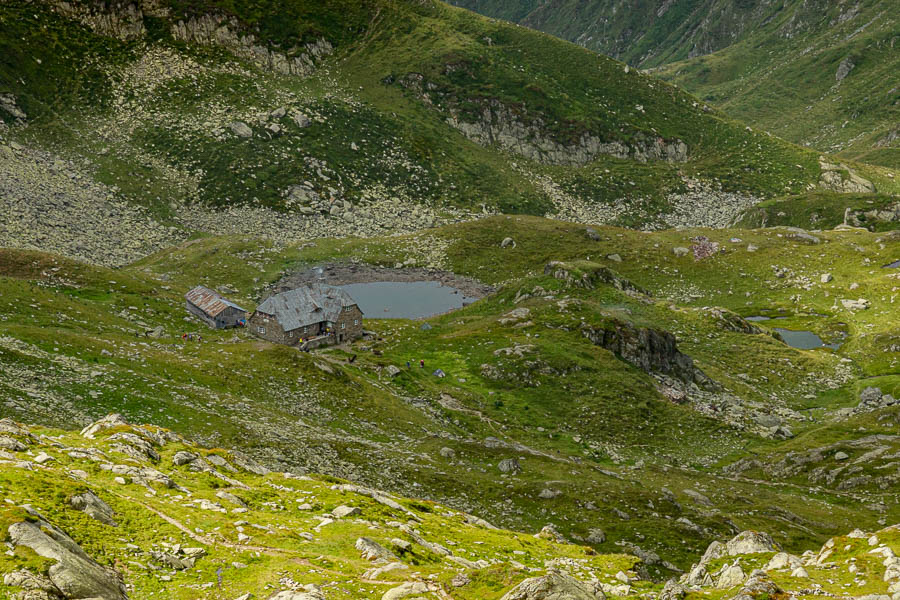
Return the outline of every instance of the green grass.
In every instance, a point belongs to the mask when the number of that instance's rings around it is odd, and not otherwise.
[[[864,213],[887,209],[891,210],[900,200],[897,196],[865,194],[842,194],[820,191],[807,194],[774,199],[763,202],[745,211],[738,221],[738,225],[751,228],[755,227],[788,226],[810,229],[830,229],[845,223],[845,214],[848,209],[856,215],[860,225],[874,231],[885,231],[900,228],[900,222],[880,219],[876,213],[869,217]]]
[[[568,536],[586,536],[590,528],[603,528],[610,537],[598,549],[613,552],[616,541],[633,540],[685,568],[715,535],[725,535],[731,525],[769,529],[777,505],[800,519],[773,532],[792,550],[879,519],[858,494],[884,495],[875,483],[846,491],[810,481],[806,472],[761,483],[751,470],[745,480],[724,478],[720,468],[742,458],[767,457],[774,463],[788,452],[809,450],[850,437],[884,432],[891,422],[880,413],[832,423],[833,412],[856,404],[861,387],[873,384],[897,394],[896,336],[891,302],[892,272],[872,267],[892,260],[892,246],[879,244],[878,232],[822,232],[819,246],[800,245],[785,229],[644,232],[602,227],[597,241],[587,237],[584,226],[523,216],[501,216],[408,236],[334,240],[283,247],[245,237],[197,239],[119,270],[95,268],[34,252],[4,251],[0,305],[0,361],[6,374],[0,393],[15,418],[70,428],[112,411],[172,428],[208,445],[239,448],[281,468],[319,471],[468,509],[505,526],[533,532],[552,521]],[[256,341],[245,332],[215,332],[184,321],[182,294],[196,283],[234,286],[233,299],[252,309],[267,285],[286,272],[331,260],[355,260],[390,266],[405,261],[422,244],[447,249],[441,261],[455,271],[501,287],[499,292],[459,311],[430,319],[430,332],[407,320],[366,321],[381,339],[357,342],[353,366],[343,350],[306,354]],[[664,398],[652,376],[582,337],[581,320],[597,327],[617,321],[674,332],[680,350],[744,404],[766,412],[792,410],[783,417],[797,437],[786,441],[763,439],[753,428],[742,430]],[[769,335],[730,333],[705,307],[718,305],[743,315],[781,313],[791,318],[760,324],[813,330],[827,340],[842,330],[849,337],[839,352],[793,350]],[[582,269],[608,268],[652,295],[649,303],[597,281],[594,289],[576,288],[542,274],[550,260],[562,260]],[[718,242],[726,251],[704,261],[672,253],[701,233]],[[516,329],[497,320],[514,307],[528,308],[533,325]],[[710,516],[681,491],[701,487],[721,512]],[[836,297],[872,300],[871,309],[852,314],[834,305]],[[524,469],[517,476],[501,476],[496,464],[517,455]],[[530,293],[538,286],[553,296],[512,304],[517,293]],[[533,346],[520,357],[494,352],[517,344]],[[526,448],[487,447],[488,437],[523,444]],[[202,331],[204,343],[181,343],[183,331]],[[680,497],[681,509],[660,497],[664,485]],[[701,534],[676,522],[682,516],[707,529]],[[143,331],[161,324],[163,339],[144,338]],[[381,368],[400,365],[402,373],[389,382]],[[536,500],[544,488],[562,491],[556,499]],[[789,277],[776,278],[772,265],[790,269]],[[501,239],[514,237],[516,248],[499,249]],[[834,274],[830,284],[818,284],[822,271]],[[401,367],[423,358],[428,369]],[[429,375],[438,366],[449,374],[444,380]],[[457,452],[453,460],[440,455],[445,446]],[[830,382],[844,368],[848,380]],[[865,474],[879,476],[877,461]],[[616,252],[622,263],[603,258]],[[613,509],[630,514],[625,521]]]

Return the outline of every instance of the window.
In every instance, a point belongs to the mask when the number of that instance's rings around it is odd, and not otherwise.
[[[341,325],[341,329],[345,329],[346,323],[342,322]]]
[[[353,323],[355,326],[359,324],[359,320],[358,319],[354,319],[354,323]]]
[[[306,325],[303,329],[303,333],[308,333],[308,331],[309,327],[307,326]]]
[[[292,338],[294,337],[294,333],[292,330],[289,334],[289,337]]]
[[[258,327],[257,329],[259,334],[264,334],[266,333],[266,329],[263,327]]]

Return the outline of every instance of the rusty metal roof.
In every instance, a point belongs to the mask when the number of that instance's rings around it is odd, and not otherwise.
[[[211,317],[215,317],[228,307],[235,308],[246,313],[246,310],[234,303],[226,299],[216,292],[203,286],[197,286],[184,295],[186,300]]]

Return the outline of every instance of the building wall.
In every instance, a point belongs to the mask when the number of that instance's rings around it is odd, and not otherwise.
[[[247,322],[247,326],[252,334],[275,343],[289,345],[296,345],[299,341],[299,336],[295,331],[293,338],[282,329],[275,317],[256,311],[250,317]]]
[[[216,318],[217,327],[224,328],[236,327],[239,321],[246,318],[246,312],[232,307],[228,307],[220,313]]]
[[[343,309],[336,322],[334,328],[336,335],[335,343],[351,341],[362,337],[363,333],[363,315],[358,306],[354,305]]]
[[[276,343],[294,346],[299,344],[302,338],[306,338],[316,335],[320,328],[320,324],[313,324],[308,326],[308,331],[304,332],[303,327],[290,332],[285,332],[278,323],[275,317],[257,311],[252,314],[247,322],[247,326],[252,334],[263,339]],[[306,349],[355,340],[363,336],[363,315],[357,306],[353,305],[349,310],[343,310],[332,328],[334,335],[327,339],[317,341],[311,346],[307,345]]]
[[[200,309],[189,301],[186,301],[186,308],[188,312],[200,319],[209,326],[213,328],[218,328],[218,327],[214,319],[210,318],[207,314]]]
[[[210,317],[209,315],[189,301],[186,301],[186,309],[192,314],[200,319],[210,327],[218,329],[227,328],[236,326],[239,320],[246,318],[246,313],[232,307],[227,308],[214,318]]]

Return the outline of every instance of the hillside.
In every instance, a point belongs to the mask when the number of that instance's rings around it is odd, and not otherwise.
[[[123,269],[108,270],[36,252],[3,251],[0,314],[0,388],[6,414],[20,421],[74,429],[115,410],[134,422],[156,422],[208,446],[237,448],[274,469],[325,473],[401,494],[426,498],[481,515],[499,526],[535,532],[550,522],[569,540],[588,540],[594,528],[605,532],[591,544],[604,553],[634,547],[666,558],[647,565],[654,577],[688,567],[714,536],[733,535],[739,529],[768,529],[792,551],[857,526],[870,528],[899,516],[894,491],[898,384],[894,293],[898,258],[896,234],[850,229],[810,234],[793,229],[642,232],[585,226],[527,217],[500,216],[402,237],[322,240],[282,246],[241,236],[189,241]],[[409,265],[454,271],[497,287],[499,291],[465,308],[426,321],[366,319],[373,336],[345,348],[309,353],[261,342],[245,330],[215,332],[186,319],[182,294],[198,283],[233,290],[229,295],[251,309],[283,275],[336,261],[387,266]],[[772,334],[774,326],[814,332],[840,349],[797,350]],[[183,332],[203,333],[200,343],[182,341]],[[840,466],[837,451],[862,462]],[[780,319],[753,323],[742,318],[762,315]],[[403,367],[422,358],[428,369]],[[499,248],[507,236],[516,246]]]
[[[832,593],[853,584],[857,593],[884,594],[897,588],[899,539],[897,525],[868,534],[858,529],[845,536],[830,539],[818,552],[810,548],[801,556],[784,552],[768,534],[745,530],[726,542],[714,541],[682,581],[663,585],[647,580],[643,560],[623,553],[597,554],[589,547],[567,543],[548,527],[537,536],[498,529],[482,519],[426,501],[402,498],[328,477],[272,472],[236,453],[201,447],[163,428],[128,424],[120,415],[109,415],[76,433],[0,420],[0,483],[7,503],[0,510],[0,536],[10,549],[0,557],[4,597],[53,600],[150,598],[312,600],[429,598],[487,600],[601,599],[608,597],[702,598],[727,590],[753,598],[779,594],[799,596],[807,584]]]
[[[898,188],[889,173],[850,163],[844,181],[854,169],[865,183],[844,190],[842,181],[826,181],[819,155],[733,122],[683,91],[552,37],[429,1],[350,3],[300,1],[243,4],[5,2],[0,8],[0,183],[5,211],[17,216],[0,226],[0,245],[52,249],[102,264],[122,264],[195,234],[246,234],[288,240],[415,231],[496,211],[656,228],[668,225],[726,225],[739,211],[761,199],[824,186],[845,191],[875,188],[889,194]]]
[[[612,0],[552,0],[548,2],[508,2],[504,0],[457,0],[458,5],[540,30],[648,70],[686,89],[734,117],[796,143],[859,160],[898,167],[898,93],[894,75],[900,67],[895,47],[900,11],[895,2],[873,0],[865,2],[793,1],[775,3],[714,0],[673,2],[658,0],[636,4]]]

